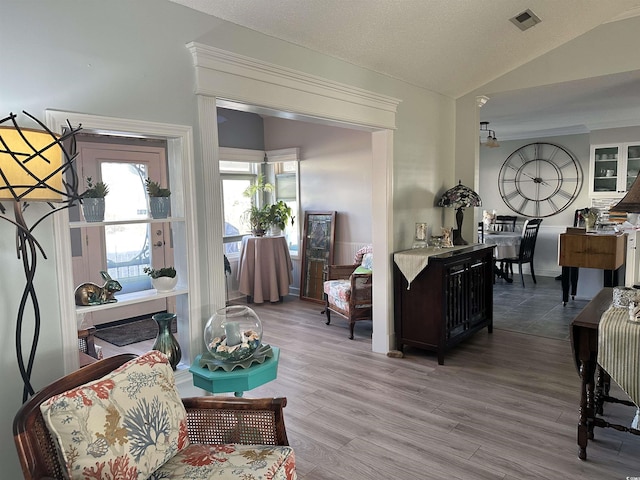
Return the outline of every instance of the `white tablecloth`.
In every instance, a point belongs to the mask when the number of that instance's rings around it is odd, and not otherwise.
[[[518,256],[522,233],[516,232],[499,232],[489,231],[484,233],[484,242],[485,244],[494,246],[495,256],[497,260],[508,258],[514,258]]]

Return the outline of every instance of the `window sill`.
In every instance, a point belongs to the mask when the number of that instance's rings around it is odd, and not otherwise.
[[[188,288],[179,286],[176,289],[168,292],[158,292],[154,289],[152,289],[120,295],[116,296],[118,302],[97,305],[83,306],[76,306],[76,314],[82,314],[114,308],[131,305],[158,299],[176,296],[188,293]]]

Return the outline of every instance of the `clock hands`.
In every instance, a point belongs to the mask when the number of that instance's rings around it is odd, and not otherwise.
[[[550,186],[546,181],[539,177],[534,177],[534,176],[523,171],[521,169],[511,165],[509,165],[510,168],[532,180],[536,183],[541,184],[545,186]]]

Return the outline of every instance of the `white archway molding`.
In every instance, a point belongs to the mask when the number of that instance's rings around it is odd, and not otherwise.
[[[373,183],[372,208],[374,212],[372,228],[375,269],[372,349],[376,352],[385,353],[394,348],[392,294],[393,290],[391,255],[393,251],[392,219],[393,136],[398,99],[361,89],[208,46],[191,42],[187,46],[193,56],[198,100],[199,131],[202,148],[204,177],[213,188],[204,191],[207,205],[219,205],[214,200],[219,197],[218,139],[215,124],[217,99],[288,112],[293,118],[323,120],[366,129],[372,132]],[[205,217],[208,223],[205,227],[208,263],[214,257],[216,246],[222,244],[221,211],[211,211]],[[211,278],[213,291],[218,291],[217,278]],[[216,265],[208,265],[211,273]]]

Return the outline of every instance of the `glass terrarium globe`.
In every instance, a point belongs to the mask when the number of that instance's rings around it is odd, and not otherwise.
[[[209,353],[218,361],[229,363],[240,362],[250,358],[260,346],[263,331],[261,322],[254,310],[245,306],[230,306],[219,309],[208,321],[204,330],[204,340]]]

